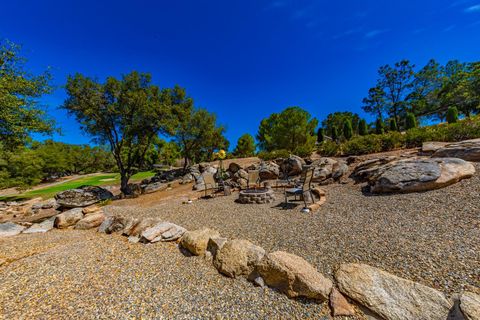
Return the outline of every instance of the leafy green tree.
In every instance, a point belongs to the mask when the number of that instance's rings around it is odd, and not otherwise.
[[[389,127],[390,131],[398,131],[398,127],[396,122],[394,118],[391,118],[389,123],[390,125]]]
[[[414,114],[412,113],[407,113],[405,123],[405,129],[408,130],[414,128],[418,127],[417,126],[416,118]]]
[[[175,117],[174,112],[185,95],[184,90],[178,87],[161,90],[151,83],[151,75],[140,73],[134,71],[118,79],[109,76],[103,84],[80,74],[68,77],[66,86],[67,98],[64,103],[63,107],[80,122],[83,130],[92,136],[95,141],[108,144],[115,160],[121,177],[121,191],[125,194],[133,193],[128,184],[130,178],[144,163],[146,154],[158,134],[171,132]]]
[[[20,47],[10,42],[6,41],[0,44],[0,140],[4,148],[12,149],[25,143],[33,132],[50,134],[54,129],[54,122],[46,116],[45,111],[39,104],[37,99],[43,95],[49,93],[53,90],[50,85],[51,77],[48,71],[38,75],[33,75],[26,71],[24,67],[26,60],[19,56]]]
[[[386,106],[385,96],[385,92],[382,87],[378,86],[369,89],[368,96],[362,100],[363,104],[362,109],[366,112],[375,116],[380,119],[383,119],[383,114],[387,111]]]
[[[162,163],[167,164],[171,166],[175,164],[176,161],[182,157],[181,150],[177,143],[174,142],[176,141],[170,141],[166,142],[164,141],[159,150],[159,159]]]
[[[234,155],[237,157],[249,157],[254,156],[256,147],[255,146],[255,142],[253,136],[249,134],[243,134],[238,140],[237,145],[234,151]]]
[[[346,119],[344,122],[343,127],[343,135],[346,140],[349,140],[353,137],[353,133],[352,124],[350,120]]]
[[[383,134],[384,132],[384,126],[383,122],[381,118],[377,118],[375,124],[375,133],[378,134]]]
[[[262,120],[257,135],[257,139],[260,149],[268,151],[279,150],[284,149],[295,153],[296,150],[300,150],[303,153],[314,149],[316,138],[315,129],[318,124],[318,120],[314,118],[306,111],[298,107],[290,107],[277,114],[275,113]]]
[[[439,105],[438,92],[442,86],[443,71],[439,63],[432,59],[424,66],[424,67],[414,74],[413,80],[411,86],[411,91],[406,98],[411,107],[411,112],[418,116],[429,116],[436,115]]]
[[[331,132],[332,127],[334,126],[338,128],[343,128],[344,124],[347,120],[350,121],[353,133],[357,133],[358,129],[360,118],[358,114],[350,112],[335,112],[329,114],[326,119],[322,120],[322,126],[327,132]]]
[[[340,138],[338,130],[339,129],[335,126],[334,125],[331,129],[331,137],[332,141],[338,141],[339,137]]]
[[[179,120],[174,131],[174,137],[175,141],[180,147],[182,155],[184,159],[184,170],[190,162],[197,163],[203,161],[212,160],[214,150],[228,149],[228,140],[224,137],[225,127],[217,124],[216,118],[215,114],[211,113],[204,109],[197,109],[193,108],[193,101],[186,104],[179,114]]]
[[[324,141],[325,141],[325,129],[322,127],[318,129],[317,134],[317,142],[320,143]]]
[[[458,120],[458,111],[456,107],[449,107],[446,114],[446,119],[449,124],[454,123],[456,123]]]
[[[368,134],[368,128],[367,123],[365,119],[361,119],[359,122],[359,129],[358,131],[360,136],[364,136]]]

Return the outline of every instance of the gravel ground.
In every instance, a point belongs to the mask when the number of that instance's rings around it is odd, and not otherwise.
[[[201,258],[183,256],[175,243],[148,245],[127,243],[126,238],[116,235],[109,236],[99,234],[94,231],[55,230],[44,234],[22,235],[0,241],[0,258],[7,259],[8,263],[0,268],[0,319],[231,319],[329,319],[323,315],[329,311],[324,305],[306,301],[291,300],[269,289],[258,288],[243,280],[233,280],[219,275],[211,265]]]
[[[443,189],[419,193],[374,196],[362,193],[362,185],[326,185],[327,201],[318,212],[311,214],[300,213],[301,205],[289,210],[283,210],[280,205],[283,198],[279,192],[276,204],[254,205],[234,203],[238,195],[195,201],[191,204],[183,204],[179,201],[162,202],[153,207],[139,209],[135,207],[123,206],[119,207],[111,206],[107,208],[108,212],[124,215],[161,218],[179,224],[190,230],[206,226],[217,229],[225,237],[247,239],[261,246],[267,251],[282,250],[302,256],[329,277],[340,263],[359,262],[378,267],[397,275],[438,289],[450,295],[469,286],[480,287],[480,164],[475,164],[477,174],[473,177]]]
[[[194,230],[205,226],[217,229],[226,237],[248,239],[269,251],[283,250],[302,256],[329,277],[340,263],[360,262],[379,267],[399,276],[420,282],[451,294],[467,287],[480,287],[480,165],[476,164],[477,174],[472,178],[443,189],[423,193],[382,196],[363,195],[360,185],[326,185],[327,201],[317,213],[306,214],[300,213],[301,205],[285,211],[280,205],[283,198],[280,192],[276,204],[248,205],[235,203],[236,195],[182,204],[181,196],[164,199],[153,206],[128,206],[130,199],[104,208],[109,213],[145,217],[158,217]],[[82,318],[211,319],[328,319],[326,305],[300,300],[291,300],[273,290],[257,288],[243,280],[232,280],[218,274],[211,264],[201,258],[183,256],[175,243],[161,243],[150,245],[128,243],[125,238],[118,235],[106,236],[93,231],[56,230],[43,234],[22,235],[0,241],[0,319],[52,318],[57,319]],[[137,203],[139,199],[131,199],[131,204]]]

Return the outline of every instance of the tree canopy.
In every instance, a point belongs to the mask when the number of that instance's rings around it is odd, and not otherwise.
[[[24,69],[26,59],[20,56],[20,47],[8,41],[0,42],[0,141],[4,148],[12,149],[25,143],[33,132],[50,134],[54,129],[54,124],[53,120],[47,117],[44,109],[39,104],[37,99],[43,95],[51,92],[52,88],[50,84],[51,76],[48,71],[38,75],[33,75]]]
[[[305,152],[314,148],[316,137],[315,131],[318,124],[318,119],[314,118],[306,111],[298,107],[290,107],[279,113],[274,113],[267,118],[262,120],[257,135],[257,140],[261,149],[268,151],[284,149],[293,152],[300,151]]]
[[[254,155],[256,149],[255,145],[255,141],[252,135],[248,134],[243,134],[238,140],[237,145],[233,153],[235,157],[250,157]]]

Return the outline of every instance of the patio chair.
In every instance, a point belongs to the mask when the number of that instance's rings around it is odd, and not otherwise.
[[[216,182],[215,183],[214,175],[210,173],[205,173],[201,176],[203,176],[204,184],[205,197],[207,197],[207,193],[210,189],[212,191],[211,195],[212,197],[217,189],[218,191],[218,186]]]
[[[302,174],[302,178],[301,185],[289,189],[285,189],[285,203],[289,204],[288,203],[288,197],[291,196],[295,196],[295,200],[297,200],[297,195],[299,195],[303,197],[304,205],[305,203],[305,208],[307,207],[307,203],[305,193],[309,193],[312,200],[313,202],[313,194],[311,190],[311,185],[314,173],[314,168],[307,168]]]
[[[259,171],[257,170],[249,170],[248,172],[247,189],[256,189],[259,185],[260,187],[260,180]]]

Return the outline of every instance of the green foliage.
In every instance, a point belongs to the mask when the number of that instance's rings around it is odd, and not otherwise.
[[[51,77],[48,71],[38,75],[32,75],[24,70],[25,59],[19,56],[20,46],[7,41],[0,44],[0,140],[4,148],[13,149],[18,146],[25,144],[29,139],[30,133],[34,132],[50,134],[53,130],[54,124],[53,120],[47,118],[45,112],[38,103],[37,99],[43,95],[49,93],[53,90],[50,85]]]
[[[337,143],[327,140],[320,144],[318,148],[317,153],[321,155],[322,156],[329,157],[336,156],[340,154],[340,147]]]
[[[405,122],[405,129],[407,130],[412,129],[417,127],[416,118],[414,114],[412,113],[407,113],[406,119]]]
[[[375,124],[375,133],[378,134],[383,134],[384,132],[384,126],[383,122],[381,118],[377,118]]]
[[[392,131],[398,131],[398,129],[396,121],[394,118],[391,118],[389,124],[390,124],[389,126],[389,130]]]
[[[151,148],[158,134],[172,132],[176,118],[174,116],[177,109],[181,107],[182,103],[186,100],[184,90],[178,87],[161,90],[151,83],[151,75],[143,74],[134,71],[118,79],[109,76],[104,83],[100,83],[93,79],[85,77],[80,74],[68,77],[66,86],[67,98],[63,106],[81,125],[82,129],[100,143],[107,143],[110,147],[121,175],[121,191],[126,194],[132,193],[127,183],[130,177],[144,165],[147,153]]]
[[[287,158],[289,157],[291,153],[287,150],[283,150],[263,151],[259,152],[256,156],[265,161],[267,161],[272,160],[280,158]]]
[[[326,132],[332,132],[333,127],[340,129],[344,128],[345,122],[350,120],[350,125],[352,128],[352,135],[358,131],[359,124],[360,118],[358,114],[350,112],[335,112],[329,114],[326,119],[322,121],[322,127],[325,128]]]
[[[318,129],[317,134],[317,142],[320,143],[324,141],[325,139],[325,131],[323,127],[322,127]]]
[[[253,136],[249,134],[243,134],[238,140],[237,145],[233,153],[236,157],[249,157],[254,156],[256,147],[255,146],[255,142]]]
[[[367,123],[365,119],[361,119],[359,123],[359,129],[358,131],[359,135],[364,136],[368,134],[368,128]]]
[[[446,114],[446,119],[449,124],[456,123],[458,120],[458,109],[455,107],[449,107]]]
[[[165,141],[159,146],[158,161],[161,163],[166,164],[171,166],[174,165],[177,160],[181,158],[182,154],[181,153],[181,149],[179,145],[173,141],[165,142]]]
[[[289,107],[278,114],[274,113],[267,118],[262,120],[258,131],[257,138],[260,149],[268,151],[284,149],[293,152],[299,147],[313,150],[316,140],[315,129],[319,122],[306,111],[298,107]]]
[[[338,142],[339,137],[338,128],[335,126],[334,125],[331,129],[330,133],[332,141],[336,142],[337,140]]]
[[[348,119],[347,118],[344,122],[343,127],[343,135],[346,140],[350,140],[353,136],[353,132],[352,125],[351,121]]]

